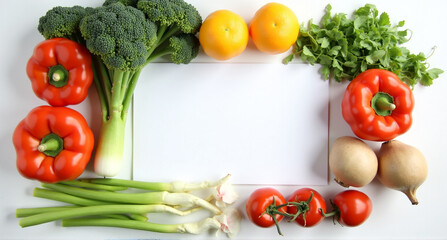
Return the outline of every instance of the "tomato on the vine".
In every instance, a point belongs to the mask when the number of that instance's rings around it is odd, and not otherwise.
[[[324,214],[327,216],[331,216],[335,215],[339,223],[343,225],[350,226],[357,226],[361,224],[370,216],[372,209],[372,203],[369,197],[365,194],[359,191],[355,190],[347,190],[338,194],[334,197],[333,204],[335,209],[332,213]]]
[[[326,212],[326,203],[323,197],[318,192],[313,189],[309,188],[304,188],[296,190],[290,197],[288,201],[289,201],[289,205],[286,212],[295,216],[294,220],[300,225],[305,227],[309,227],[314,226],[321,222],[325,218],[321,211]]]
[[[246,211],[247,215],[251,222],[261,227],[270,227],[276,224],[278,231],[278,233],[281,234],[278,224],[284,217],[287,213],[287,205],[284,196],[280,192],[273,188],[261,188],[254,191],[249,197],[246,204]]]

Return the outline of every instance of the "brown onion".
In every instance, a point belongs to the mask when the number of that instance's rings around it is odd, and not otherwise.
[[[428,169],[426,160],[423,154],[416,148],[396,140],[394,140],[383,143],[378,154],[379,164],[378,173],[377,175],[380,182],[388,187],[405,193],[412,203],[413,205],[417,205],[418,201],[416,197],[416,191],[421,184],[425,181],[428,173]]]
[[[372,181],[376,175],[378,167],[378,162],[377,157],[373,150],[364,142],[357,138],[349,136],[344,136],[335,140],[330,151],[329,158],[329,167],[331,171],[335,176],[335,181],[345,187],[353,186],[354,187],[361,187],[366,185]]]

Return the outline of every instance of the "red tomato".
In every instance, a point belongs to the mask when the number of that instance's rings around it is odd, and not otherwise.
[[[249,197],[246,204],[246,212],[248,217],[252,222],[258,226],[263,227],[270,227],[274,225],[282,220],[284,216],[279,213],[287,214],[287,208],[285,199],[281,193],[275,189],[271,188],[261,188],[254,191]],[[278,208],[276,206],[285,204]],[[278,225],[278,232],[281,234]]]
[[[348,226],[357,226],[361,224],[370,216],[372,209],[372,203],[369,197],[365,194],[359,191],[355,190],[347,190],[336,195],[334,199],[334,204],[336,207],[336,211],[338,211],[338,220],[340,224]]]
[[[313,189],[309,188],[304,188],[296,190],[290,197],[289,200],[289,204],[293,202],[297,203],[297,206],[288,205],[287,212],[291,214],[295,214],[300,213],[294,220],[300,225],[306,227],[310,227],[316,225],[322,221],[325,217],[322,215],[321,210],[326,213],[326,203],[324,199],[318,192]]]

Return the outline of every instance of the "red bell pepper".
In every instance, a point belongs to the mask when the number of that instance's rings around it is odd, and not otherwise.
[[[85,47],[74,41],[62,38],[53,38],[40,43],[35,47],[34,51],[27,64],[26,71],[31,82],[34,93],[40,98],[46,101],[53,106],[63,106],[77,104],[83,101],[86,97],[90,86],[93,80],[93,76],[91,55]]]
[[[346,90],[342,102],[342,113],[345,120],[350,126],[355,135],[362,139],[374,141],[389,141],[406,132],[411,127],[412,121],[412,112],[414,105],[414,99],[412,90],[393,73],[389,71],[380,69],[370,69],[360,74],[351,81]]]
[[[64,180],[72,180],[81,175],[90,159],[94,143],[94,138],[92,132],[83,116],[78,112],[69,108],[63,107],[40,106],[33,109],[17,126],[13,134],[13,143],[15,147],[17,155],[17,166],[18,170],[24,177],[41,181],[52,183]]]

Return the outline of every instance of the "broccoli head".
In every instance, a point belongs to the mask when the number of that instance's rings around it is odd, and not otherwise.
[[[149,54],[148,50],[153,45],[156,40],[157,26],[146,18],[143,12],[131,6],[126,6],[119,2],[96,8],[83,18],[80,23],[80,30],[82,35],[86,42],[86,46],[91,53],[100,56],[105,65],[110,69],[116,69],[125,71],[137,69],[143,67]]]
[[[79,23],[91,8],[85,8],[80,6],[66,7],[57,6],[47,11],[46,15],[40,17],[38,25],[38,31],[42,34],[45,39],[49,39],[57,37],[63,37],[80,42]]]
[[[201,25],[202,21],[201,16],[197,10],[194,6],[182,0],[139,0],[137,6],[137,8],[144,12],[147,16],[147,18],[163,27],[167,27],[170,28],[174,27],[176,31],[170,30],[174,32],[179,31],[185,33],[190,33],[195,34],[199,29]]]

